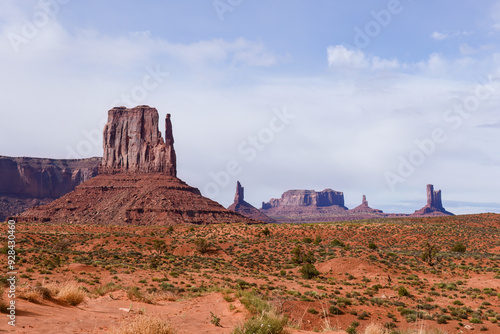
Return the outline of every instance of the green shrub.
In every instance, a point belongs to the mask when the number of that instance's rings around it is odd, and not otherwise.
[[[457,252],[464,253],[466,250],[466,246],[461,242],[457,242],[452,246],[451,251],[453,252]]]
[[[277,315],[273,312],[265,312],[260,316],[255,316],[246,321],[243,325],[238,327],[234,330],[233,330],[232,334],[250,334],[248,333],[257,334],[285,334],[289,332],[285,328],[287,322],[285,318],[281,316]]]
[[[320,273],[313,264],[309,263],[307,263],[303,265],[299,271],[304,279],[311,279],[320,275]]]
[[[403,286],[400,286],[398,289],[398,295],[401,297],[409,296],[410,294],[408,290]]]
[[[203,238],[199,238],[194,242],[197,250],[202,254],[207,253],[211,245],[210,242]]]

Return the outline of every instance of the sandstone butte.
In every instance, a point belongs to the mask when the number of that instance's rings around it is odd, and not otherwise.
[[[228,210],[234,211],[240,214],[249,218],[261,221],[267,223],[276,223],[275,220],[267,216],[261,212],[256,208],[244,200],[244,187],[242,187],[239,181],[237,181],[236,192],[233,204],[228,207]]]
[[[188,185],[177,177],[176,158],[171,119],[168,113],[165,120],[165,140],[159,130],[159,117],[157,109],[142,105],[134,108],[117,107],[109,110],[107,123],[104,129],[103,147],[104,152],[98,175],[77,186],[75,190],[45,205],[32,208],[16,217],[20,221],[66,223],[80,223],[154,225],[172,225],[186,223],[200,224],[223,223],[261,223],[224,208],[216,202],[202,196],[199,190]]]
[[[433,185],[429,184],[427,186],[427,203],[424,207],[420,209],[415,211],[411,216],[440,216],[453,215],[452,213],[445,210],[442,203],[441,194],[441,190],[434,191]]]
[[[432,185],[427,185],[427,205],[411,214],[385,213],[381,210],[370,208],[365,195],[363,195],[362,204],[353,209],[349,210],[344,206],[344,193],[328,189],[319,192],[312,190],[289,190],[282,194],[281,198],[277,199],[272,199],[268,202],[263,202],[260,211],[280,223],[296,223],[301,222],[305,223],[358,220],[363,219],[388,218],[412,216],[421,216],[419,217],[454,215],[443,208],[441,197],[441,191],[434,191]]]

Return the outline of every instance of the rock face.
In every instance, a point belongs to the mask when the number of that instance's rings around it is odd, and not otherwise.
[[[366,199],[366,195],[363,195],[362,201],[361,205],[360,205],[353,209],[349,210],[350,212],[355,213],[364,213],[379,214],[383,214],[383,212],[382,210],[374,209],[370,207],[369,208],[368,202]]]
[[[228,209],[229,210],[236,212],[246,217],[259,221],[267,223],[276,223],[275,220],[267,216],[261,212],[256,208],[250,204],[244,201],[244,189],[238,180],[236,188],[236,192],[234,202]]]
[[[176,177],[176,161],[170,114],[166,118],[166,132],[164,141],[158,129],[158,111],[145,105],[130,109],[122,107],[111,109],[108,114],[108,122],[104,129],[104,157],[100,168],[101,174],[81,184],[73,191],[46,205],[33,208],[16,217],[20,221],[42,221],[58,223],[96,223],[100,224],[169,225],[185,223],[201,224],[222,223],[245,223],[249,224],[258,222],[226,209],[216,202],[202,196],[199,190],[188,185]]]
[[[346,219],[347,209],[344,204],[344,196],[342,192],[339,192],[329,189],[319,192],[312,190],[290,190],[283,193],[280,199],[272,199],[268,202],[263,202],[260,211],[280,223],[291,222],[321,222]]]
[[[283,193],[280,199],[271,199],[268,203],[262,202],[262,209],[266,210],[274,208],[287,207],[305,207],[309,206],[316,207],[327,207],[336,206],[345,210],[348,210],[344,205],[344,196],[342,192],[334,191],[330,189],[327,189],[320,192],[317,192],[313,190],[290,190]]]
[[[104,141],[104,152],[100,174],[110,174],[131,172],[148,173],[160,172],[170,176],[176,176],[176,159],[170,114],[166,114],[165,125],[165,142],[158,128],[159,122],[159,116],[157,110],[148,106],[140,106],[133,108],[117,107],[108,111],[108,121],[105,126],[103,135]]]
[[[450,215],[454,215],[450,212],[446,211],[444,207],[443,207],[441,195],[441,190],[434,191],[434,185],[428,184],[427,187],[427,203],[424,207],[419,210],[415,211],[415,213],[411,216],[429,216]]]
[[[45,204],[68,193],[81,183],[97,175],[101,158],[77,159],[71,160],[65,159],[49,159],[22,157],[12,157],[0,156],[0,221],[3,221],[6,217],[17,214],[35,205]]]

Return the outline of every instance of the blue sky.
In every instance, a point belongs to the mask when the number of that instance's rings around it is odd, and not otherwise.
[[[357,1],[295,0],[145,1],[5,0],[0,5],[0,73],[2,136],[1,155],[64,158],[98,156],[102,154],[101,134],[108,110],[117,105],[131,106],[146,104],[156,107],[162,116],[172,113],[180,178],[226,206],[231,204],[237,179],[246,187],[247,200],[257,206],[289,189],[344,190],[347,207],[358,206],[364,193],[372,206],[388,212],[412,212],[425,204],[425,185],[430,182],[443,191],[444,206],[454,213],[500,212],[500,154],[498,146],[500,123],[500,1]]]

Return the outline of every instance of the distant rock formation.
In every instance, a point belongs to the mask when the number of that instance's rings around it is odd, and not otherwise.
[[[263,202],[260,211],[280,223],[291,222],[322,222],[345,219],[343,216],[347,214],[348,210],[344,204],[344,196],[342,192],[339,192],[329,189],[318,192],[311,190],[290,190],[283,193],[280,199],[272,199],[268,202]]]
[[[444,207],[443,207],[441,195],[441,190],[434,191],[434,186],[428,183],[427,188],[427,204],[422,208],[416,211],[411,216],[427,216],[450,215],[454,215],[450,212],[446,211]]]
[[[123,107],[116,107],[108,111],[108,121],[105,126],[103,135],[104,141],[104,152],[100,174],[111,174],[128,172],[151,173],[160,172],[170,176],[176,176],[176,159],[170,114],[166,114],[165,125],[165,142],[163,139],[161,133],[158,129],[159,117],[157,109],[142,105],[131,109]]]
[[[383,214],[383,212],[382,210],[374,209],[370,208],[366,199],[366,195],[363,195],[362,202],[362,204],[353,209],[349,210],[350,212],[355,213],[368,213],[379,214]]]
[[[80,184],[97,175],[101,158],[75,159],[52,159],[21,157],[12,157],[0,156],[0,221],[4,221],[8,217],[19,213],[33,206],[38,205],[45,204],[55,199],[60,197],[73,190]]]
[[[233,204],[227,209],[238,213],[249,218],[253,219],[267,223],[276,223],[275,220],[267,216],[261,212],[256,208],[250,204],[244,201],[244,189],[241,185],[239,181],[237,181],[236,192]]]
[[[245,223],[250,224],[258,222],[226,209],[218,203],[202,196],[199,190],[188,185],[176,177],[176,163],[170,115],[166,116],[166,132],[164,141],[158,128],[158,113],[156,109],[145,106],[139,106],[131,109],[120,107],[111,109],[108,113],[108,122],[104,129],[104,156],[100,168],[101,174],[77,186],[75,190],[46,205],[33,208],[16,217],[20,221],[40,221],[60,223],[81,223],[151,225],[172,225],[184,223],[201,224],[224,223]]]
[[[262,202],[262,209],[266,210],[274,208],[287,207],[305,207],[309,206],[316,207],[328,207],[335,206],[341,209],[348,210],[344,205],[344,196],[342,192],[338,192],[331,189],[326,189],[320,192],[317,192],[313,190],[290,190],[283,193],[280,199],[271,199],[268,203]]]

